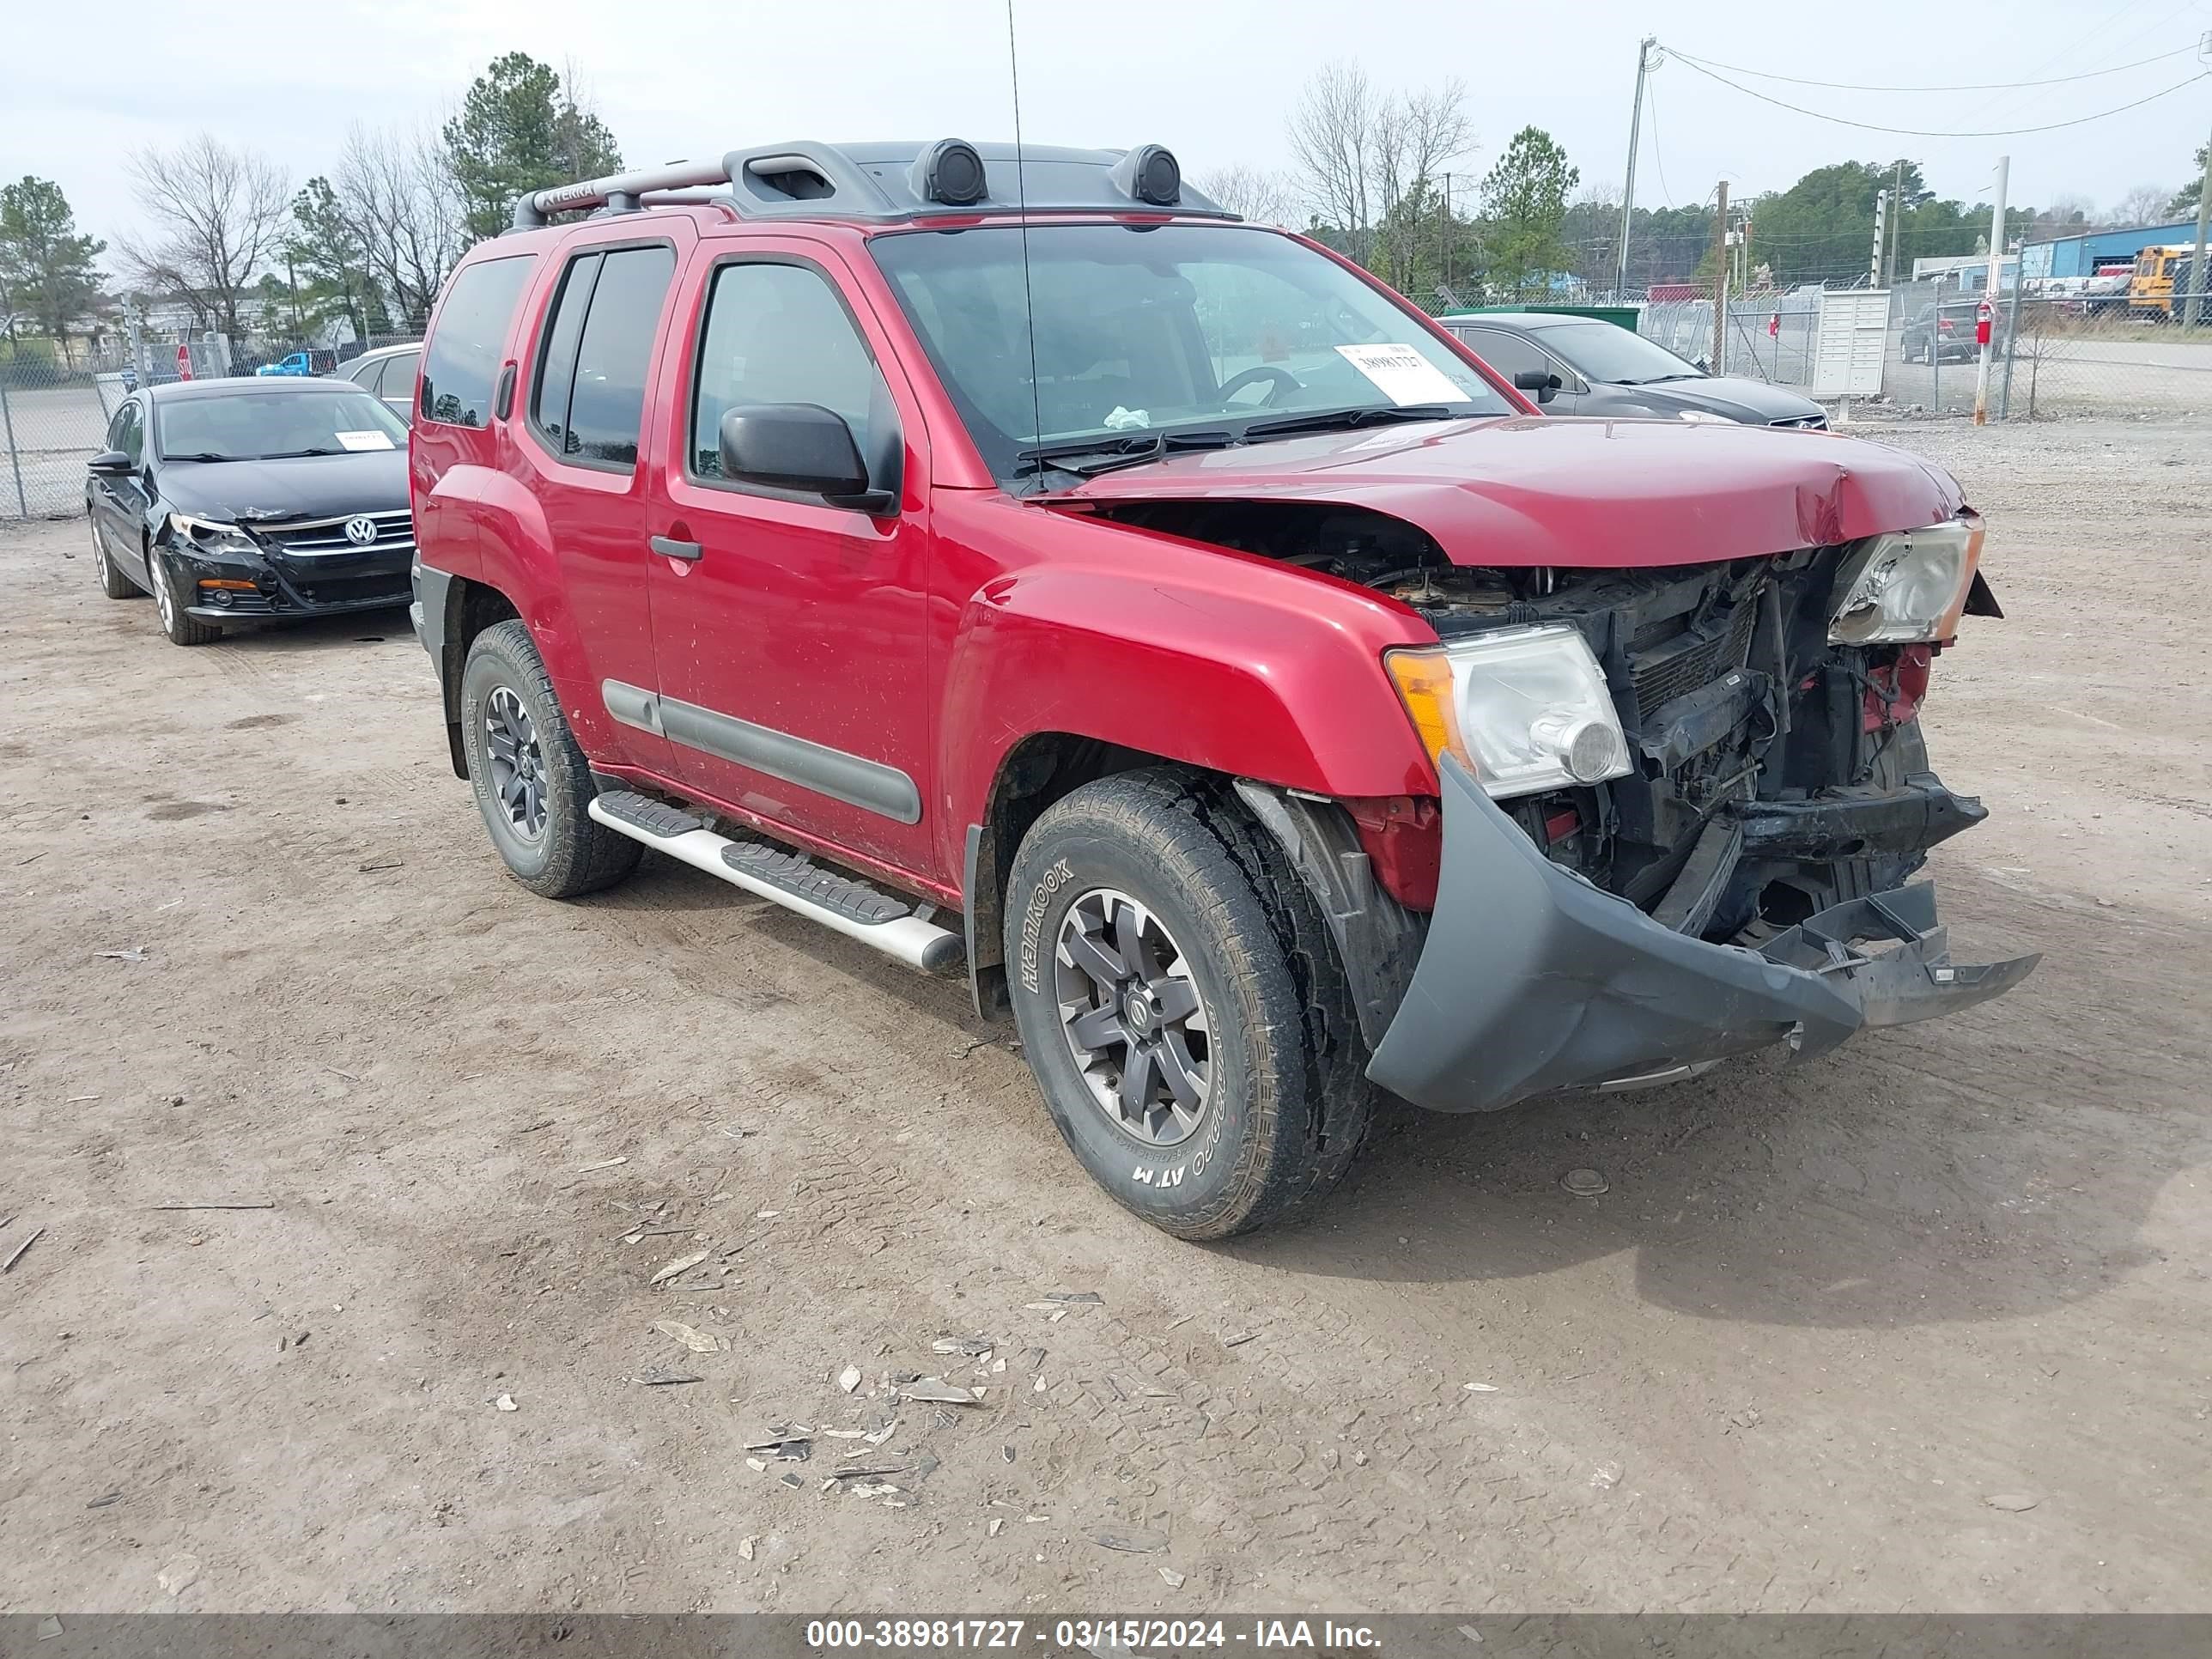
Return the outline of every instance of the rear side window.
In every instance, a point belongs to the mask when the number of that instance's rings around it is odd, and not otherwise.
[[[626,469],[635,466],[647,380],[662,308],[675,271],[674,250],[664,245],[581,254],[565,271],[548,324],[532,403],[532,422],[556,453],[586,465]]]
[[[871,413],[882,380],[872,358],[835,289],[818,271],[799,265],[748,262],[725,265],[716,273],[700,345],[691,423],[691,471],[705,478],[720,477],[720,426],[723,413],[738,404],[802,403],[825,406],[848,421],[861,454],[867,454]]]
[[[426,343],[420,389],[420,414],[424,420],[478,428],[487,422],[509,319],[535,257],[525,254],[486,260],[464,268],[455,277],[441,310],[434,335]]]
[[[410,351],[395,356],[385,364],[379,389],[382,397],[388,400],[405,398],[411,393],[420,358],[420,352]]]
[[[573,259],[564,272],[539,356],[531,412],[532,422],[556,454],[572,454],[567,421],[574,386],[576,351],[604,257],[595,251]]]

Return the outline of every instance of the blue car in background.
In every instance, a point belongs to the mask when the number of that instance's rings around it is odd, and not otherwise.
[[[329,350],[302,350],[291,353],[279,362],[258,366],[252,372],[258,376],[314,377],[330,373],[336,367],[336,353]]]

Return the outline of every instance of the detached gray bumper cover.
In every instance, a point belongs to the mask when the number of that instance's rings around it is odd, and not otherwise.
[[[2003,993],[2033,969],[2038,956],[1982,967],[1951,964],[1929,884],[1838,905],[1774,939],[1763,951],[1712,945],[1671,930],[1549,860],[1455,762],[1442,766],[1444,844],[1437,908],[1407,995],[1372,1056],[1369,1075],[1389,1090],[1431,1110],[1468,1111],[1498,1109],[1533,1095],[1668,1073],[1781,1042],[1806,1056],[1827,1051],[1865,1026],[1903,1024],[1950,1012]],[[1893,949],[1873,957],[1849,948],[1857,938],[1898,940]]]

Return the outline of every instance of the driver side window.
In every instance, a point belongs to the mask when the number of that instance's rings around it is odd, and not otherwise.
[[[1502,330],[1471,326],[1454,331],[1475,354],[1508,381],[1522,371],[1558,372],[1546,356],[1528,340]]]
[[[820,273],[805,266],[753,261],[726,264],[715,273],[698,351],[690,426],[690,471],[708,480],[721,477],[720,430],[722,416],[733,406],[768,404],[811,404],[828,409],[847,421],[860,454],[868,455],[872,410],[883,384],[877,365],[836,293]]]
[[[143,429],[139,404],[134,401],[125,404],[118,411],[109,435],[109,447],[125,453],[134,469],[142,465],[143,458]]]

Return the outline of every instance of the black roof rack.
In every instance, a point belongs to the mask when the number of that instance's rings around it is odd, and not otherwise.
[[[720,161],[674,163],[527,192],[516,200],[512,225],[518,229],[543,226],[562,213],[586,210],[623,213],[664,205],[721,203],[746,220],[787,217],[893,223],[930,216],[1152,210],[1231,220],[1239,218],[1182,182],[1175,158],[1162,147],[1147,145],[1128,151],[1024,146],[1004,145],[942,139],[927,143],[877,143],[841,146],[804,141],[729,151]]]

